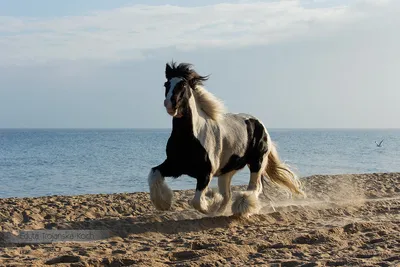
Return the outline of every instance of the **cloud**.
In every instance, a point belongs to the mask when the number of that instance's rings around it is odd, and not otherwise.
[[[225,3],[196,7],[183,7],[167,5],[154,6],[136,5],[105,11],[93,12],[88,15],[50,18],[13,17],[0,17],[0,64],[33,64],[63,60],[99,60],[112,61],[140,59],[146,50],[174,47],[178,49],[191,49],[213,47],[235,48],[252,45],[269,44],[317,34],[328,33],[360,20],[385,12],[393,1],[383,0],[356,0],[346,4],[340,4],[325,6],[321,5],[321,1],[315,6],[313,1],[277,1],[259,2],[245,1],[238,3]]]

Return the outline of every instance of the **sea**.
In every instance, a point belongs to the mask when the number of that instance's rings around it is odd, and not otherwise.
[[[148,192],[147,176],[151,167],[161,164],[165,158],[165,147],[172,129],[0,129],[0,198],[17,197],[31,197],[55,195],[71,195],[109,193]],[[281,159],[291,165],[301,178],[312,175],[387,172],[400,172],[400,129],[284,129],[268,129],[272,139],[277,145]],[[196,180],[187,176],[182,176],[176,179],[167,178],[167,182],[172,189],[195,189]],[[250,171],[246,168],[236,174],[232,181],[233,185],[248,184]],[[217,179],[212,179],[211,186],[215,188]],[[380,148],[375,144],[384,139]]]

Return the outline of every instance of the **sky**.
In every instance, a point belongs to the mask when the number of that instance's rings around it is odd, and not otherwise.
[[[213,0],[185,1],[70,0],[66,1],[42,0],[30,1],[0,1],[0,128],[171,128],[171,118],[163,108],[165,63],[171,61],[192,63],[201,75],[211,75],[204,87],[223,101],[228,111],[250,113],[261,119],[267,128],[400,128],[400,50],[400,0],[347,0],[217,1]]]

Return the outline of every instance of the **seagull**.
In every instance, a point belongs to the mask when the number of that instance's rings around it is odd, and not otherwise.
[[[381,147],[382,145],[383,140],[381,140],[378,144],[375,140],[375,144],[378,146],[376,147]]]

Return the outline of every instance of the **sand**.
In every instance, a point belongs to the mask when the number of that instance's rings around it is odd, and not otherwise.
[[[271,201],[263,197],[261,213],[247,219],[233,217],[228,213],[223,216],[209,217],[198,213],[187,204],[194,194],[193,190],[183,191],[174,191],[176,201],[172,211],[161,212],[154,209],[147,193],[110,194],[0,199],[0,230],[4,232],[23,230],[51,229],[100,230],[109,229],[111,234],[108,238],[89,242],[64,242],[33,244],[11,244],[4,241],[0,246],[0,266],[165,266],[169,265],[186,266],[223,266],[230,265],[249,266],[253,265],[276,266],[400,266],[400,172],[373,174],[313,176],[303,179],[308,199],[289,199],[287,195],[272,185],[267,190],[275,209],[271,209]],[[234,192],[240,191],[243,187],[234,187]]]

